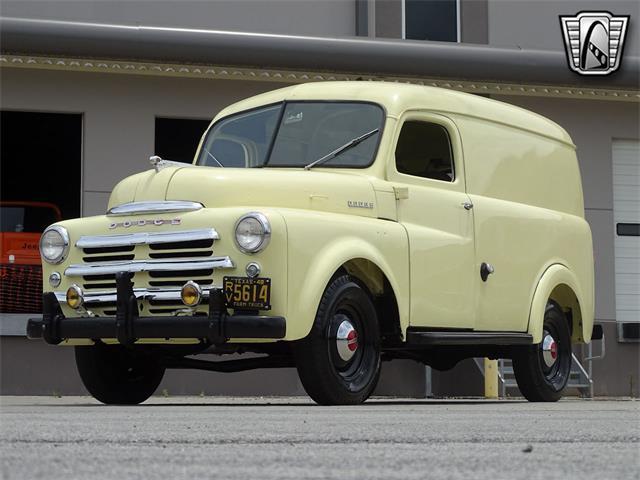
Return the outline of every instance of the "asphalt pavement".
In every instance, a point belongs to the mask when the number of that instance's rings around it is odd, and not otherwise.
[[[139,407],[104,407],[88,397],[0,397],[0,449],[2,479],[181,479],[325,479],[512,479],[640,479],[640,401],[615,401],[567,400],[552,404],[533,404],[522,401],[374,399],[358,407],[318,407],[305,398],[154,397]]]

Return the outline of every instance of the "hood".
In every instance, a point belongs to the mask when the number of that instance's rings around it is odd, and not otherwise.
[[[252,207],[276,207],[308,209],[378,218],[379,208],[374,188],[366,176],[347,171],[326,172],[313,169],[307,171],[300,169],[268,168],[247,169],[204,167],[167,167],[158,172],[151,170],[137,175],[136,183],[131,177],[117,186],[112,195],[110,206],[128,201],[171,200],[197,201],[209,208],[247,206]],[[131,195],[135,183],[135,194]]]

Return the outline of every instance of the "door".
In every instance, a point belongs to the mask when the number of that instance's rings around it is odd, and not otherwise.
[[[474,270],[473,209],[465,192],[463,159],[459,134],[452,121],[440,115],[412,112],[401,118],[396,136],[395,154],[388,168],[388,177],[394,183],[397,193],[398,220],[405,228],[409,237],[410,289],[410,326],[446,328],[474,328]]]
[[[623,340],[637,340],[637,327],[632,324],[640,321],[640,142],[636,140],[614,140],[612,149],[613,167],[613,182],[615,238],[614,244],[615,252],[615,282],[616,318],[620,326],[619,330]]]

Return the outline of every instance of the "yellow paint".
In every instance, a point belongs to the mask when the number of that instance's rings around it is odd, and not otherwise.
[[[573,312],[575,341],[589,341],[593,322],[593,258],[589,226],[584,219],[581,185],[574,144],[563,128],[539,115],[496,101],[442,89],[387,83],[336,82],[298,85],[252,97],[222,110],[214,120],[258,106],[289,100],[358,100],[378,103],[385,108],[386,118],[375,163],[365,169],[338,169],[322,166],[306,171],[300,168],[225,169],[209,167],[169,167],[157,173],[153,169],[124,179],[113,190],[108,206],[143,200],[191,200],[203,203],[206,208],[195,212],[150,216],[155,219],[181,218],[180,231],[213,226],[221,236],[214,246],[214,255],[230,255],[236,268],[214,272],[214,285],[221,285],[223,275],[243,275],[246,264],[252,260],[261,264],[261,275],[272,279],[272,309],[267,314],[287,317],[286,341],[305,337],[312,326],[321,295],[333,274],[343,266],[376,292],[381,289],[383,273],[396,296],[402,334],[409,326],[472,328],[476,330],[530,332],[537,342],[541,339],[544,308],[550,297]],[[455,181],[451,183],[414,177],[396,172],[394,152],[399,133],[405,120],[421,120],[438,123],[448,130],[455,159]],[[243,254],[234,243],[234,225],[239,217],[251,211],[262,211],[272,224],[272,238],[266,250],[254,255]],[[69,231],[72,243],[82,235],[105,235],[147,230],[176,231],[173,225],[108,229],[115,217],[98,216],[61,222]],[[82,253],[73,246],[63,265],[44,264],[44,278],[70,264],[82,263]],[[480,263],[490,262],[496,270],[485,283],[480,279]],[[64,276],[58,291],[64,291],[77,280]],[[368,202],[374,208],[350,208],[348,201]],[[136,286],[148,285],[149,275],[136,274]],[[146,245],[135,248],[139,259],[150,253]],[[78,315],[63,304],[64,315]],[[462,208],[464,202],[474,203],[472,211]]]
[[[499,380],[498,373],[498,364],[497,360],[492,360],[484,357],[484,394],[485,398],[490,399],[496,399],[499,397],[498,390],[498,384]]]

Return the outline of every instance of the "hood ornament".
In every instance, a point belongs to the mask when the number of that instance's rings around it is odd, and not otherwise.
[[[149,161],[156,171],[157,172],[159,172],[161,168],[161,162],[163,162],[163,160],[160,156],[154,155],[149,157]]]
[[[197,166],[190,163],[186,163],[177,161],[168,160],[164,159],[157,155],[149,156],[149,162],[154,168],[156,172],[160,172],[162,169],[170,167],[194,167]]]

